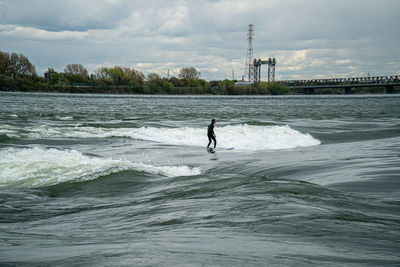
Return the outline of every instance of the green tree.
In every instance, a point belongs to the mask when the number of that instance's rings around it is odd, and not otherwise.
[[[144,80],[144,74],[141,72],[133,68],[123,68],[123,72],[126,77],[127,77],[128,83],[129,84],[133,85],[138,84],[142,85]]]
[[[86,79],[88,78],[88,72],[86,68],[83,65],[79,64],[69,64],[65,67],[64,72],[67,74],[74,75],[78,76],[78,75]]]
[[[157,83],[161,81],[161,79],[162,79],[160,75],[156,73],[149,73],[147,76],[147,81],[152,82],[157,82]]]
[[[149,73],[147,76],[146,81],[146,85],[147,93],[151,93],[151,94],[155,93],[157,94],[164,93],[164,89],[162,85],[162,79],[160,75],[156,73]]]
[[[32,77],[37,76],[35,69],[35,67],[29,60],[29,59],[22,54],[18,54],[14,53],[10,54],[5,52],[0,52],[0,73],[4,75],[10,76],[14,78],[21,77]]]
[[[191,87],[198,87],[200,84],[198,80],[196,79],[190,79],[186,80],[188,86]]]
[[[285,86],[281,84],[274,82],[273,84],[272,82],[268,88],[272,95],[281,95],[288,94],[289,92],[288,88]]]
[[[34,65],[30,62],[28,58],[21,54],[12,53],[11,55],[11,59],[12,65],[14,68],[14,72],[15,76],[24,77],[32,77],[32,76],[36,75],[36,73]]]
[[[165,80],[164,82],[163,80],[162,86],[163,90],[167,93],[169,93],[167,94],[173,93],[174,89],[174,86],[172,82]]]
[[[144,76],[141,72],[135,69],[131,68],[123,68],[119,66],[115,66],[112,68],[104,67],[100,67],[95,71],[97,79],[98,79],[103,83],[117,85],[134,85],[138,84],[143,85]]]
[[[69,81],[65,76],[65,74],[59,73],[55,73],[51,75],[50,84],[60,87],[64,88],[69,85]]]
[[[182,80],[175,77],[171,77],[169,80],[174,86],[175,87],[181,87],[185,86],[185,82]]]
[[[108,73],[114,85],[123,85],[125,81],[125,76],[123,70],[120,66],[116,66],[113,68],[108,69]]]
[[[0,74],[0,90],[4,91],[8,91],[17,90],[17,88],[15,80],[9,76],[8,75]]]
[[[106,84],[111,82],[111,77],[109,76],[108,69],[107,67],[100,67],[95,70],[95,74],[96,78],[100,81],[101,84]]]
[[[12,69],[11,66],[10,55],[9,53],[0,51],[0,74],[6,75],[7,76],[11,76]]]
[[[281,95],[288,94],[289,92],[288,88],[285,86],[279,83],[273,82],[261,82],[257,83],[253,83],[255,84],[252,86],[254,91],[258,94],[264,94]]]

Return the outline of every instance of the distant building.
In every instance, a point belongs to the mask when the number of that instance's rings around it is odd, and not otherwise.
[[[237,86],[249,86],[254,84],[254,82],[240,81],[239,81],[234,84]]]
[[[48,72],[47,70],[44,74],[44,77],[48,83],[49,81],[50,83],[51,77],[52,74],[56,74],[57,72],[53,70],[55,69],[51,68],[48,68]]]

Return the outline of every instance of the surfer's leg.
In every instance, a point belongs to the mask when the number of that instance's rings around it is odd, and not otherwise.
[[[210,137],[211,136],[208,136],[209,142],[207,146],[208,149],[212,141]]]
[[[212,137],[212,139],[214,142],[214,148],[216,148],[216,144],[217,142],[215,138],[216,137]]]

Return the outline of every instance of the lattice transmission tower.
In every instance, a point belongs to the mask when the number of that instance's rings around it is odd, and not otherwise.
[[[249,24],[248,33],[248,43],[247,54],[246,58],[245,67],[244,78],[248,78],[249,83],[254,81],[254,74],[253,55],[253,47],[252,43],[254,35],[253,24]]]

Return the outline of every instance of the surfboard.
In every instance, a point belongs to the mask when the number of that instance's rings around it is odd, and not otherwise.
[[[218,150],[233,150],[234,148],[235,147],[231,147],[229,148],[206,148],[207,152],[212,153],[214,153]]]
[[[210,153],[215,153],[216,152],[214,148],[206,148],[206,151]]]

